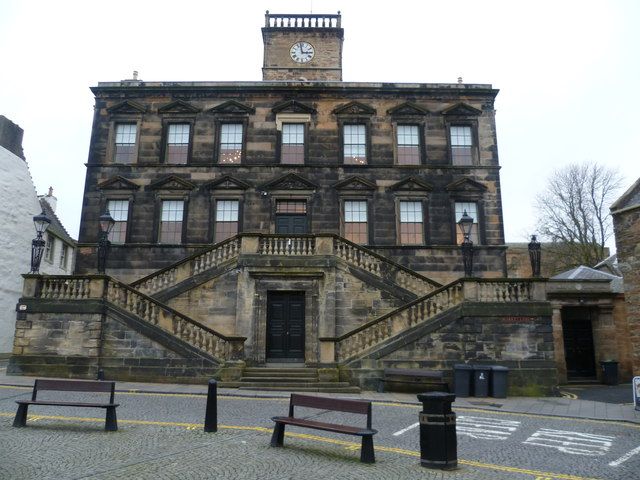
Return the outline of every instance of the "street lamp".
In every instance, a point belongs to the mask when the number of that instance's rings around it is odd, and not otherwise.
[[[464,271],[466,277],[471,277],[473,269],[473,255],[474,257],[473,243],[470,238],[470,236],[474,221],[473,218],[468,215],[466,210],[464,210],[463,214],[458,223],[458,225],[463,236],[463,241],[461,245],[461,250],[463,259]]]
[[[100,229],[98,243],[98,273],[105,273],[108,250],[111,243],[108,239],[109,234],[115,223],[115,221],[110,214],[108,208],[107,208],[103,214],[99,217]]]
[[[31,267],[30,273],[39,273],[39,269],[46,242],[43,238],[44,233],[50,225],[51,221],[46,215],[43,209],[41,214],[34,216],[33,220],[37,236],[36,238],[32,240]]]
[[[541,244],[536,240],[536,235],[531,235],[531,241],[528,245],[528,248],[531,265],[533,277],[540,277],[541,261]]]

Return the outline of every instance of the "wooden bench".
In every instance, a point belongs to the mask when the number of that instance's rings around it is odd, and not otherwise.
[[[360,461],[364,463],[375,463],[373,436],[378,431],[372,428],[372,411],[371,402],[367,401],[319,397],[295,394],[291,394],[289,408],[289,417],[272,417],[275,424],[271,442],[271,447],[283,447],[285,425],[290,425],[351,435],[362,437]],[[295,406],[324,410],[361,414],[367,416],[366,423],[366,428],[332,423],[327,423],[295,417],[294,410]]]
[[[17,400],[18,408],[13,425],[15,427],[26,427],[27,414],[29,405],[69,406],[78,407],[83,407],[102,408],[106,409],[105,431],[117,431],[117,425],[116,408],[119,404],[114,403],[115,382],[105,381],[88,381],[68,380],[36,379],[34,385],[31,400]],[[95,393],[110,393],[109,402],[76,402],[52,400],[38,400],[37,395],[39,391],[55,391]]]
[[[439,387],[449,393],[449,388],[448,384],[444,379],[444,372],[424,369],[411,369],[389,368],[384,370],[383,391],[392,390],[386,387],[392,387],[401,386],[403,391],[422,391],[426,388],[433,386]]]

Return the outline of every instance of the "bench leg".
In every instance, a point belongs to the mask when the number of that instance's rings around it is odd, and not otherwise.
[[[276,422],[272,436],[271,441],[271,447],[283,447],[283,442],[285,430],[285,425],[281,423]]]
[[[361,456],[360,461],[363,463],[375,463],[375,458],[373,440],[373,435],[366,435],[362,437]]]
[[[14,427],[26,427],[26,423],[28,410],[28,404],[19,404],[18,408],[13,424]]]
[[[105,431],[118,431],[117,422],[116,407],[107,407],[106,410]]]

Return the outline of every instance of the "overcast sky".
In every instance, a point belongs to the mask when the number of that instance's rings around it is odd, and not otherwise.
[[[58,215],[72,236],[77,239],[94,101],[88,88],[102,81],[116,81],[130,77],[134,69],[144,81],[212,81],[261,80],[262,52],[261,28],[267,8],[272,13],[341,13],[344,31],[343,77],[344,81],[454,83],[460,75],[466,83],[487,83],[500,90],[496,103],[506,241],[526,241],[535,230],[534,199],[554,170],[570,162],[593,161],[619,169],[624,178],[624,190],[640,176],[638,117],[640,110],[640,3],[634,0],[570,1],[463,1],[397,0],[393,2],[344,0],[144,1],[0,0],[0,112],[25,130],[23,147],[38,194],[44,194],[51,185],[58,200]]]

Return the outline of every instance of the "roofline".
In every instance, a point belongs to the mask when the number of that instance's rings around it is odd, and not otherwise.
[[[280,90],[303,89],[310,92],[317,90],[333,92],[350,91],[421,93],[425,94],[434,93],[454,92],[458,94],[475,95],[489,95],[495,98],[499,91],[490,84],[427,83],[362,82],[296,81],[230,81],[226,82],[192,81],[180,82],[162,81],[146,82],[135,80],[126,80],[114,82],[99,82],[97,86],[89,87],[94,94],[127,91],[141,91],[145,92],[162,91],[200,91],[205,90],[225,92],[230,91],[255,92]]]

